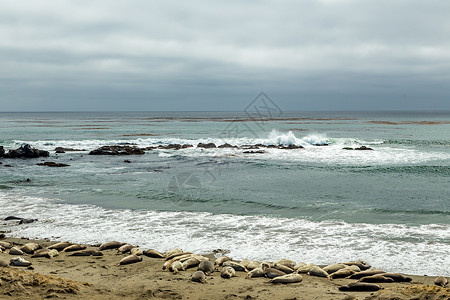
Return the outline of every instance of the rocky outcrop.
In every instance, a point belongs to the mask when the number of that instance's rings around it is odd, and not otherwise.
[[[347,147],[342,148],[345,150],[364,150],[362,151],[367,150],[372,150],[374,149],[364,146],[362,146],[357,148]]]
[[[62,163],[50,162],[46,162],[42,163],[38,163],[37,165],[41,166],[56,167],[66,167],[70,166],[70,165]]]
[[[218,148],[238,148],[237,146],[229,144],[230,143],[224,143],[226,144],[219,145]]]
[[[208,144],[203,143],[199,143],[197,146],[197,148],[216,148],[216,145],[213,143],[206,143]]]
[[[5,153],[4,147],[2,146],[0,146],[0,157],[3,157]]]
[[[186,144],[180,145],[182,144],[170,144],[168,145],[160,145],[159,144],[158,149],[162,149],[177,150],[183,149],[191,147],[193,147],[192,145]]]
[[[49,156],[49,152],[44,150],[40,150],[35,148],[33,148],[28,144],[26,144],[15,150],[9,150],[9,152],[2,155],[5,158],[30,158],[47,157]]]
[[[56,152],[54,153],[63,153],[71,151],[85,151],[87,150],[80,149],[68,148],[60,147],[56,147],[54,151]]]
[[[145,151],[137,147],[133,146],[103,146],[99,148],[94,150],[93,150],[88,154],[91,155],[140,155],[145,154]]]

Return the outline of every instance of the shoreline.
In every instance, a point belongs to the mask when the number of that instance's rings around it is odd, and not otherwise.
[[[383,289],[377,292],[340,292],[339,287],[356,281],[348,278],[328,280],[330,279],[302,274],[302,282],[287,284],[276,284],[268,283],[269,278],[256,278],[246,279],[247,272],[236,272],[237,277],[226,279],[220,277],[220,272],[216,271],[206,278],[207,282],[203,284],[190,281],[190,278],[197,268],[188,269],[177,274],[162,270],[164,259],[144,256],[141,262],[128,265],[118,266],[119,261],[128,254],[117,254],[117,249],[103,250],[103,256],[72,256],[67,252],[60,252],[58,256],[51,258],[31,258],[31,255],[22,256],[32,263],[30,271],[23,267],[1,267],[0,295],[11,294],[10,299],[35,299],[37,295],[44,297],[63,297],[67,299],[83,299],[87,298],[104,299],[240,299],[388,299],[385,295],[395,295],[403,299],[410,299],[414,295],[415,299],[427,299],[426,295],[442,294],[443,299],[450,296],[450,289],[433,286],[435,277],[410,275],[412,282],[379,283]],[[22,245],[31,242],[37,243],[44,248],[56,243],[56,241],[9,237],[10,233],[0,241],[16,245]],[[21,278],[23,282],[27,276],[39,276],[32,280],[41,282],[36,286],[15,280],[8,281],[4,278]],[[0,256],[0,261],[7,262],[18,255],[10,255],[6,249]],[[203,254],[213,262],[215,258],[213,254]],[[98,245],[87,245],[87,249],[98,249]],[[423,298],[416,298],[422,294]]]

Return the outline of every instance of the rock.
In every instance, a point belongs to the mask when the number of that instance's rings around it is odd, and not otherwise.
[[[4,239],[5,238],[5,234],[4,233],[0,233],[0,239]]]
[[[3,157],[5,153],[4,147],[2,146],[0,146],[0,157]]]
[[[146,153],[141,149],[137,147],[133,146],[103,146],[99,148],[91,151],[90,153],[89,151],[89,155],[141,155]]]
[[[197,146],[197,148],[216,148],[216,145],[213,143],[209,143],[205,144],[203,143],[199,143]]]
[[[288,150],[293,149],[300,149],[304,148],[303,146],[299,146],[292,144],[290,145],[286,145],[288,146],[281,145],[277,147],[280,149],[284,149]]]
[[[60,147],[56,147],[54,151],[56,152],[54,153],[64,153],[70,151],[85,151],[87,150],[79,149],[68,148]]]
[[[9,216],[4,219],[6,221],[14,220],[18,220],[19,222],[19,224],[26,224],[31,223],[39,220],[37,219],[29,219],[18,217],[13,216]]]
[[[255,151],[251,150],[249,151],[245,151],[242,153],[247,154],[263,154],[266,152],[263,150],[257,150]]]
[[[42,163],[38,163],[37,165],[41,166],[56,167],[66,167],[70,166],[70,165],[62,163],[50,162],[46,162]]]
[[[219,145],[218,148],[238,148],[237,146],[229,144],[230,143],[224,143],[226,144]]]
[[[15,150],[9,150],[9,152],[4,154],[3,157],[8,158],[30,158],[47,157],[49,156],[49,152],[44,150],[41,150],[33,148],[28,144],[26,144]]]
[[[362,146],[358,148],[353,149],[356,150],[372,150],[374,149],[364,146]]]

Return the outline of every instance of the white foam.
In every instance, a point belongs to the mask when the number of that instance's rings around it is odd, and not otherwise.
[[[110,240],[118,240],[139,245],[144,248],[154,248],[160,251],[165,251],[175,247],[181,247],[185,250],[200,253],[208,253],[217,248],[230,250],[230,256],[236,259],[274,260],[284,258],[289,258],[299,261],[325,264],[358,259],[362,259],[379,268],[389,271],[421,275],[439,275],[450,276],[449,264],[450,248],[450,225],[431,225],[413,226],[386,224],[381,225],[365,224],[350,224],[343,222],[316,222],[300,219],[277,218],[264,216],[215,215],[208,213],[140,211],[124,210],[111,210],[89,205],[70,205],[39,197],[19,196],[10,192],[0,191],[0,201],[3,215],[18,215],[29,218],[39,218],[38,222],[21,225],[4,225],[4,230],[11,230],[15,236],[46,238],[93,244]]]

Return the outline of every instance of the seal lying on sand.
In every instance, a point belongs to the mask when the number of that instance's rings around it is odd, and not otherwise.
[[[103,243],[99,248],[100,251],[111,249],[116,249],[120,247],[126,243],[124,243],[116,241],[111,241],[109,242]]]
[[[46,248],[50,249],[54,249],[60,251],[61,251],[65,248],[69,247],[70,246],[74,244],[70,242],[65,241],[67,242],[60,242],[52,245]]]
[[[0,261],[0,267],[6,267],[9,265],[7,263],[1,260]]]
[[[198,270],[202,271],[206,274],[204,275],[212,275],[210,274],[214,272],[214,267],[212,263],[208,260],[205,260],[201,262],[200,263],[198,266]]]
[[[165,258],[165,255],[157,251],[152,249],[147,249],[149,250],[146,250],[142,253],[146,256],[154,258]]]
[[[117,255],[118,254],[122,254],[129,253],[131,250],[132,249],[136,247],[137,246],[129,245],[131,244],[127,244],[120,246],[118,249]]]
[[[31,257],[33,258],[38,257],[44,257],[51,258],[59,255],[58,251],[55,249],[41,249],[36,251],[35,252]]]
[[[119,265],[125,265],[135,263],[142,261],[142,257],[140,256],[132,255],[128,255],[130,256],[124,257],[121,261],[120,259]]]
[[[412,280],[412,278],[404,276],[404,275],[397,273],[382,273],[378,275],[380,275],[391,278],[395,281],[393,282],[411,282]]]
[[[444,287],[448,285],[448,281],[447,278],[443,277],[444,276],[440,276],[436,278],[434,282],[435,285]]]
[[[299,274],[286,274],[288,275],[279,276],[274,278],[269,281],[271,283],[281,283],[285,284],[290,283],[297,283],[302,281],[302,276]]]
[[[344,278],[353,275],[355,272],[352,270],[348,268],[343,268],[345,269],[341,269],[329,275],[331,279]]]
[[[343,286],[339,287],[339,290],[342,291],[377,291],[381,289],[382,288],[378,285],[371,283],[367,283],[357,282],[355,283],[351,283],[345,286]]]
[[[231,258],[227,256],[222,256],[218,258],[215,261],[214,265],[217,267],[223,266],[222,265],[223,263],[227,261],[231,261]]]
[[[265,273],[262,267],[258,267],[248,272],[246,278],[263,277],[265,276]]]
[[[25,253],[17,247],[15,246],[13,247],[9,250],[9,254],[12,255],[24,255]]]
[[[2,247],[6,249],[10,249],[14,246],[10,243],[5,241],[0,241],[0,247]]]
[[[313,266],[308,273],[308,275],[313,276],[323,277],[331,279],[328,273],[321,268],[317,266]]]
[[[376,275],[364,277],[359,280],[359,282],[377,283],[384,283],[382,282],[389,283],[394,282],[394,278],[393,280],[392,278],[383,276],[383,274],[378,274],[380,275]]]
[[[234,268],[227,266],[229,267],[223,267],[221,273],[221,277],[224,278],[228,278],[226,279],[236,276],[236,274]]]
[[[206,281],[206,276],[204,272],[200,271],[195,271],[197,272],[194,272],[191,278],[191,281],[203,283],[207,282]]]
[[[236,262],[231,261],[227,261],[223,263],[222,266],[229,266],[235,269],[235,271],[238,271],[247,272],[247,269],[242,265]]]
[[[71,252],[83,250],[87,248],[87,246],[83,245],[75,244],[70,246],[69,246],[63,249],[62,252]]]
[[[91,249],[87,250],[83,250],[74,252],[69,256],[103,256],[103,253],[98,250],[94,250]]]
[[[20,248],[20,250],[28,254],[32,254],[37,250],[43,248],[40,245],[32,242],[28,243],[27,243]]]
[[[10,265],[15,266],[27,267],[31,265],[32,263],[26,260],[22,257],[18,256],[20,257],[15,257],[10,260]]]
[[[358,272],[354,274],[347,278],[352,279],[360,279],[364,277],[371,276],[383,273],[387,273],[386,272],[381,270],[376,269],[373,269],[369,270]]]

